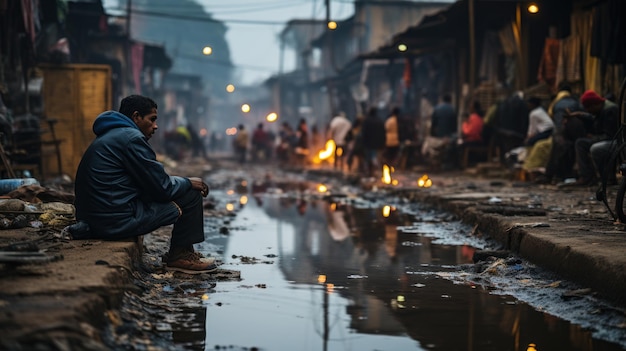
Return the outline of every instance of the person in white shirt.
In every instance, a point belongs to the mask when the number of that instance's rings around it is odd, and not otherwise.
[[[541,100],[537,97],[532,97],[527,100],[527,104],[529,111],[529,125],[526,139],[524,143],[528,150],[528,154],[523,163],[522,168],[525,172],[526,178],[531,181],[534,181],[544,173],[550,158],[552,147],[554,124],[552,119],[541,105]]]
[[[526,139],[524,144],[527,146],[533,146],[537,141],[551,137],[554,129],[554,124],[552,119],[541,105],[541,99],[537,97],[530,97],[527,101],[528,106],[530,111],[529,116],[529,125]]]
[[[344,157],[347,151],[346,144],[346,137],[351,129],[353,124],[345,117],[345,112],[341,112],[331,119],[328,130],[328,138],[333,140],[335,143],[334,168],[342,168],[344,163],[343,161]]]

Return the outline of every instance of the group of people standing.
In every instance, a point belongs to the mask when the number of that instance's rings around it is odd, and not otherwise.
[[[368,176],[374,176],[377,170],[384,164],[395,167],[400,165],[405,154],[404,147],[414,141],[415,135],[413,125],[403,118],[399,108],[393,108],[384,120],[379,117],[380,112],[378,108],[373,107],[368,110],[366,116],[358,116],[353,123],[346,118],[344,113],[340,113],[331,119],[327,134],[327,138],[334,140],[336,145],[334,160],[334,167],[342,170],[355,171]]]
[[[577,178],[575,185],[590,185],[603,175],[615,132],[619,126],[617,104],[591,90],[586,91],[579,97],[574,96],[570,87],[563,83],[551,101],[535,96],[524,97],[518,92],[502,97],[485,111],[478,101],[472,101],[467,112],[461,114],[461,123],[457,126],[457,114],[450,94],[443,95],[440,103],[433,107],[429,125],[424,126],[428,131],[425,140],[417,140],[416,125],[403,117],[399,108],[391,108],[385,118],[381,118],[382,110],[372,106],[364,116],[357,116],[353,122],[342,112],[336,113],[331,119],[323,136],[314,126],[310,133],[305,118],[300,120],[295,131],[287,122],[283,122],[277,135],[268,130],[260,123],[250,136],[244,126],[240,125],[234,144],[240,163],[246,162],[248,154],[253,161],[277,159],[280,164],[306,165],[313,154],[323,148],[323,138],[335,141],[333,166],[337,169],[374,177],[383,164],[398,168],[407,162],[422,163],[443,170],[461,169],[465,149],[479,146],[498,148],[501,163],[510,166],[520,167],[530,180],[540,183],[558,182],[568,178]],[[513,166],[508,159],[512,153],[515,157]],[[614,174],[609,172],[610,181],[614,181]],[[421,141],[420,150],[414,149]],[[485,159],[487,154],[476,155]],[[469,159],[470,163],[479,159]]]
[[[277,160],[281,164],[286,164],[292,162],[300,165],[304,165],[309,154],[311,144],[316,144],[315,140],[317,135],[316,128],[313,127],[313,136],[309,136],[309,129],[305,118],[301,118],[295,131],[288,122],[283,122],[277,135],[271,130],[266,130],[263,123],[259,123],[251,136],[243,124],[239,124],[237,132],[233,141],[233,146],[237,159],[240,164],[245,164],[249,158],[251,162],[260,162]]]

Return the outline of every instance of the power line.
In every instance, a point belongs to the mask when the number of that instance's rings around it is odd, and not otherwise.
[[[204,62],[203,63],[222,66],[228,67],[236,69],[242,69],[272,72],[276,71],[278,69],[268,67],[248,65],[236,65],[231,62],[226,61],[222,60],[218,60],[211,58],[198,57],[189,55],[178,54],[172,59],[185,59]]]
[[[251,20],[240,20],[234,19],[220,20],[209,17],[205,17],[185,15],[169,14],[160,12],[150,11],[136,10],[132,10],[131,13],[133,14],[149,16],[158,17],[187,20],[194,21],[206,22],[221,23],[231,23],[265,25],[285,25],[288,21],[273,21]],[[107,10],[121,10],[121,8],[107,8]],[[80,13],[87,13],[85,10]]]
[[[169,12],[183,15],[194,14],[198,14],[198,7],[202,8],[202,10],[207,11],[211,14],[247,13],[286,8],[303,5],[301,3],[290,1],[285,2],[273,3],[257,3],[253,5],[233,7],[225,7],[224,5],[220,5],[217,7],[203,7],[199,3],[198,6],[187,6],[175,5],[171,6],[167,5],[153,5],[145,7],[134,5],[132,10],[145,11],[154,10],[158,12],[166,11]]]
[[[253,25],[286,25],[288,21],[249,20],[233,19],[217,19],[212,17],[213,11],[209,11],[205,16],[186,14],[180,12],[172,11],[168,13],[160,11],[148,10],[134,8],[131,10],[131,14],[186,20],[203,22],[226,23],[231,23]],[[295,6],[300,6],[302,3],[290,1],[290,5],[284,6],[286,5],[258,8],[246,8],[250,11],[231,11],[221,12],[218,14],[234,13],[259,12],[259,11],[280,9]],[[105,10],[120,11],[125,12],[127,9],[120,7],[106,7]],[[356,0],[332,0],[334,1],[348,3],[352,3]],[[168,11],[165,7],[153,6],[151,8],[163,9],[164,11]],[[319,12],[323,7],[323,3],[320,3],[321,7],[315,12]],[[313,6],[316,6],[317,1],[313,0]],[[181,9],[179,5],[176,9]]]

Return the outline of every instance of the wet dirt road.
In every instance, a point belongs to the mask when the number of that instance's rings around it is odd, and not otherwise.
[[[325,184],[334,189],[331,196],[316,191],[320,181],[276,174],[267,182],[256,171],[235,172],[225,171],[210,175],[214,210],[205,219],[205,242],[196,246],[200,252],[217,257],[223,262],[222,269],[239,272],[241,279],[217,279],[211,276],[194,277],[170,273],[149,275],[145,285],[151,292],[138,299],[130,298],[125,319],[134,321],[141,313],[143,321],[133,322],[146,331],[134,339],[151,339],[150,344],[171,350],[580,350],[623,350],[626,346],[623,311],[587,294],[579,287],[515,257],[473,263],[475,251],[497,249],[497,245],[475,234],[470,225],[460,223],[455,217],[380,191],[367,192],[325,179]],[[168,241],[166,234],[157,243],[148,241],[148,257],[160,254]],[[129,342],[125,335],[118,336],[116,343]]]
[[[223,234],[208,235],[207,243],[220,247],[225,268],[241,271],[241,282],[219,282],[206,302],[206,350],[255,348],[266,350],[532,350],[619,350],[621,346],[594,338],[590,330],[537,310],[509,295],[492,294],[494,288],[461,278],[472,265],[474,250],[490,248],[489,242],[468,238],[472,228],[457,222],[446,215],[426,212],[403,214],[393,206],[374,204],[365,206],[357,200],[323,200],[316,197],[278,193],[253,195],[244,207],[239,204],[239,194],[224,195],[232,197],[230,203],[241,208],[233,222],[225,244]],[[526,273],[528,267],[517,261],[507,266]],[[526,276],[529,281],[539,278]]]

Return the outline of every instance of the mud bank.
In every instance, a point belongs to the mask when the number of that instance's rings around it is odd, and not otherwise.
[[[141,255],[141,245],[133,241],[122,242],[84,241],[70,241],[59,239],[39,240],[42,234],[32,228],[2,231],[2,243],[13,242],[37,241],[41,247],[51,247],[46,251],[63,257],[59,260],[45,264],[3,267],[0,278],[0,332],[2,336],[0,348],[7,350],[58,350],[63,349],[108,350],[101,338],[101,331],[107,323],[107,311],[118,309],[124,291],[135,289],[132,280],[133,262],[139,262]]]

